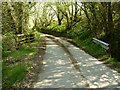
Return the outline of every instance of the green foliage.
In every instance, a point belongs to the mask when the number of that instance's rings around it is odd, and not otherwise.
[[[31,48],[29,45],[28,47],[24,45],[25,46],[20,47],[18,50],[12,51],[6,51],[4,58],[5,56],[8,57],[12,57],[12,62],[15,62],[14,64],[5,63],[8,61],[5,62],[4,60],[6,59],[2,58],[4,59],[3,62],[3,69],[2,67],[3,73],[3,88],[8,89],[12,87],[13,87],[13,85],[17,82],[21,81],[24,77],[29,69],[32,65],[33,64],[32,60],[29,60],[29,59],[25,62],[21,60],[18,62],[16,62],[16,60],[21,59],[22,59],[22,57],[26,56],[28,57],[32,55],[33,56],[37,53],[37,49],[35,48]],[[35,46],[34,44],[33,46]]]
[[[54,30],[52,31],[60,32],[60,33],[64,31],[65,31],[65,25],[58,25],[52,29]]]
[[[37,31],[34,32],[35,38],[35,40],[38,41],[40,40],[40,33]]]
[[[3,35],[2,43],[3,51],[9,50],[13,50],[15,47],[15,43],[16,45],[14,34],[9,32],[10,33],[5,33],[7,34]]]
[[[83,40],[80,38],[76,38],[75,41],[77,44],[79,46],[85,50],[87,52],[92,55],[96,57],[104,57],[102,56],[106,55],[106,53],[104,49],[100,46],[93,43],[92,41],[93,40],[89,38],[84,40]]]
[[[79,34],[74,33],[76,32],[72,33],[72,35],[73,39],[76,44],[82,48],[87,52],[96,57],[101,57],[105,55],[106,55],[106,53],[104,49],[100,46],[98,45],[93,43],[92,40],[92,33],[91,35],[90,31],[84,30],[85,31],[80,31]]]
[[[13,84],[22,80],[30,67],[31,67],[32,63],[32,61],[30,61],[26,63],[17,64],[13,65],[9,65],[9,66],[4,63],[3,64],[3,78],[2,76],[3,80],[3,86],[2,84],[4,90],[5,89],[10,89],[13,85]]]
[[[3,76],[2,74],[3,82],[3,89],[7,90],[14,86],[14,84],[15,84],[21,81],[22,79],[23,81],[23,79],[32,65],[33,65],[33,60],[32,62],[31,57],[34,57],[38,51],[37,47],[36,49],[35,47],[39,44],[38,40],[40,40],[40,33],[36,32],[33,34],[35,34],[35,38],[36,38],[34,42],[32,43],[21,45],[19,49],[18,50],[10,51],[11,50],[7,51],[9,50],[3,52],[3,61],[2,70]],[[24,61],[23,58],[24,60],[27,56],[28,59]],[[11,60],[10,62],[11,59],[8,58],[12,58],[12,62]],[[11,62],[13,63],[10,63]]]
[[[29,48],[25,46],[24,47],[20,47],[19,50],[17,50],[11,53],[11,57],[16,58],[16,59],[22,57],[26,55],[31,55],[29,54],[35,55],[37,50],[34,48],[30,48],[29,46]]]
[[[2,55],[3,58],[5,58],[5,57],[12,57],[12,58],[18,59],[19,58],[27,55],[35,55],[37,53],[37,49],[36,48],[31,48],[32,42],[31,45],[26,44],[21,46],[18,50],[11,51],[11,50],[5,50]],[[35,45],[33,44],[33,47],[35,46],[36,44]],[[36,41],[35,41],[36,42]],[[34,43],[34,42],[33,43]]]
[[[77,36],[78,37],[77,33],[72,31],[73,30],[71,30],[67,32],[67,36],[68,38],[72,38],[72,39],[76,37]]]
[[[42,30],[39,30],[43,33],[51,34],[55,36],[65,36],[66,34],[66,28],[64,24],[60,25],[58,25],[55,23],[52,24],[52,25],[45,28],[46,27],[40,29]]]
[[[3,51],[2,54],[2,58],[4,58],[10,56],[12,51]]]
[[[109,42],[112,47],[113,48],[110,48],[113,53],[111,53],[113,57],[117,57],[117,59],[120,59],[120,49],[119,51],[120,42],[119,37],[120,39],[120,22],[120,11],[119,6],[120,8],[120,2],[116,3],[110,3],[112,2],[104,3],[90,3],[86,2],[80,3],[83,5],[78,5],[80,4],[76,2],[70,3],[72,2],[66,2],[62,3],[60,2],[53,4],[49,3],[45,3],[42,7],[39,3],[36,9],[35,3],[30,3],[17,2],[13,3],[7,2],[3,2],[2,5],[2,17],[3,43],[2,47],[3,53],[2,55],[4,60],[5,59],[4,57],[11,57],[14,59],[16,59],[24,57],[25,55],[29,56],[30,55],[35,55],[37,51],[37,49],[30,47],[34,47],[38,45],[40,38],[40,33],[37,32],[41,32],[54,35],[55,36],[62,36],[70,38],[72,38],[75,43],[82,48],[87,52],[96,57],[102,57],[106,56],[106,53],[104,49],[100,46],[93,43],[92,40],[93,36],[97,37],[102,38]],[[10,88],[15,82],[20,81],[22,80],[26,73],[28,69],[32,64],[31,60],[30,62],[24,63],[9,64],[3,63],[3,87],[6,88]],[[27,45],[23,45],[17,50],[15,50],[16,40],[15,42],[16,36],[14,35],[23,33],[23,34],[27,33],[31,33],[30,32],[35,34],[35,41],[32,43],[28,43],[31,45],[25,44]],[[33,11],[32,15],[35,17],[33,21],[34,21],[34,26],[31,30],[27,27],[29,27],[30,11]],[[108,58],[108,62],[116,66],[120,66],[120,63],[116,62],[116,60],[112,58]],[[54,16],[57,17],[55,21]],[[35,6],[34,9],[31,7]],[[53,8],[55,5],[56,9]]]
[[[120,61],[119,63],[116,59],[109,57],[108,59],[108,63],[113,65],[118,68],[120,68]]]

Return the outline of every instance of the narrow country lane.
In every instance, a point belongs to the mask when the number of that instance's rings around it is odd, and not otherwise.
[[[99,61],[93,57],[86,53],[82,50],[78,48],[66,41],[59,38],[48,35],[44,35],[46,36],[46,42],[47,46],[46,47],[46,51],[44,56],[43,63],[42,71],[39,73],[37,82],[34,84],[34,88],[107,88],[105,87],[112,88],[120,88],[120,74],[113,70],[107,67]]]

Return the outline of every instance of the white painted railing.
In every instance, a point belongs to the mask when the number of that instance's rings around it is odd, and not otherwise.
[[[109,49],[109,44],[98,39],[94,38],[93,37],[93,42],[100,45],[102,47],[107,50]]]

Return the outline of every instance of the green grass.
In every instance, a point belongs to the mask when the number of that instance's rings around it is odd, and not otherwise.
[[[90,31],[86,30],[81,30],[80,32],[80,29],[78,33],[78,28],[77,27],[75,28],[69,32],[67,36],[69,37],[73,37],[72,38],[75,44],[78,44],[76,45],[80,47],[93,56],[98,57],[102,57],[106,55],[106,52],[101,46],[94,43],[93,42],[92,40],[93,36],[92,36]]]
[[[32,48],[28,47],[26,46],[28,45],[23,45],[25,46],[22,46],[18,49],[20,50],[10,51],[5,51],[3,55],[3,59],[5,57],[11,57],[17,59],[26,55],[30,55],[32,52],[32,55],[35,55],[37,50],[37,49],[30,47]]]
[[[74,43],[78,44],[76,45],[80,47],[93,56],[99,58],[108,58],[108,60],[107,60],[109,64],[110,64],[117,68],[120,68],[120,62],[116,60],[115,59],[110,57],[105,50],[106,49],[104,49],[99,45],[96,44],[92,42],[92,37],[90,33],[88,32],[90,31],[81,31],[78,36],[77,34],[76,36],[75,32],[71,32],[73,33],[69,35],[70,38],[71,36],[74,42]],[[78,30],[73,30],[76,31]]]
[[[23,79],[26,74],[28,69],[32,66],[32,60],[27,60],[26,64],[25,62],[22,63],[18,62],[17,64],[17,62],[13,64],[6,64],[4,61],[3,64],[3,69],[2,67],[3,71],[2,70],[3,74],[2,77],[3,75],[2,79],[6,81],[3,81],[3,88],[7,89],[11,88],[14,84],[15,82],[20,81]],[[11,54],[8,56],[13,57],[13,61],[15,59],[16,61],[19,57],[19,59],[26,55],[28,56],[31,55],[35,55],[37,53],[37,49],[28,47],[21,47],[20,49],[13,52],[8,52]]]
[[[30,55],[32,52],[34,56],[36,53],[36,49],[35,48],[25,47],[21,47],[20,49],[16,51],[11,54],[11,57],[16,58],[16,59],[22,57],[26,55]]]
[[[115,59],[110,57],[106,52],[105,49],[104,49],[99,45],[96,44],[92,42],[92,36],[89,36],[91,35],[87,32],[86,34],[86,32],[82,33],[81,31],[81,35],[77,37],[73,38],[74,42],[80,47],[82,48],[87,52],[93,56],[99,58],[108,58],[108,60],[107,60],[109,64],[110,64],[117,68],[120,68],[120,62],[116,60]]]
[[[4,51],[2,57],[3,57],[2,72],[3,73],[2,77],[3,83],[2,82],[3,89],[7,90],[11,88],[16,82],[20,82],[25,76],[30,67],[33,65],[33,61],[29,59],[28,60],[24,62],[24,60],[22,63],[21,59],[25,56],[29,57],[30,56],[34,57],[37,53],[38,51],[37,47],[36,49],[35,47],[40,44],[40,35],[37,31],[35,34],[35,41],[31,43],[22,45],[20,47],[18,50],[8,51]],[[6,59],[8,57],[12,57],[12,60],[20,60],[20,62],[16,62],[12,63],[7,62]]]
[[[120,62],[119,62],[113,58],[109,57],[108,59],[108,63],[113,65],[114,66],[118,68],[120,68]]]
[[[104,57],[102,56],[106,55],[106,53],[104,49],[100,46],[96,44],[95,45],[92,41],[92,39],[88,38],[89,39],[81,40],[80,38],[78,39],[74,39],[75,43],[79,46],[81,47],[87,52],[92,55],[96,57]]]
[[[18,81],[21,81],[24,77],[26,75],[27,71],[29,68],[30,67],[32,66],[32,61],[29,61],[29,62],[22,64],[19,63],[14,65],[9,65],[8,67],[4,62],[3,71],[4,69],[3,73],[3,77],[2,77],[4,81],[3,82],[3,88],[7,89],[11,88],[14,83]]]
[[[2,59],[0,62],[0,88],[1,88],[2,76]]]
[[[108,60],[107,60],[109,64],[110,64],[117,68],[120,68],[120,62],[116,60],[115,59],[110,57],[106,52],[105,49],[104,49],[99,45],[96,44],[92,42],[92,37],[91,39],[90,34],[85,33],[87,32],[82,33],[81,31],[81,36],[80,36],[73,38],[73,40],[77,45],[78,46],[82,48],[87,52],[93,56],[99,58],[108,58]]]

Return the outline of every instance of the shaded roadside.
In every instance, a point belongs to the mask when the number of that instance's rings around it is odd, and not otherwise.
[[[103,62],[103,64],[104,64],[108,67],[118,72],[119,74],[120,72],[120,68],[115,66],[115,65],[109,63],[108,57],[105,57],[101,58],[97,56],[97,57],[94,55],[93,55],[84,48],[76,43],[73,39],[66,38],[64,37],[59,37],[62,39],[67,41],[77,47],[83,50],[87,53],[96,58],[98,59],[96,60]]]
[[[37,55],[36,53],[36,56],[31,59],[33,61],[33,65],[32,66],[28,72],[25,77],[21,82],[16,84],[15,87],[16,88],[28,88],[32,87],[33,83],[37,81],[37,77],[38,73],[40,73],[42,67],[43,57],[45,52],[46,46],[45,37],[41,35],[41,39],[39,43],[39,46],[38,44],[36,48],[38,49]]]

